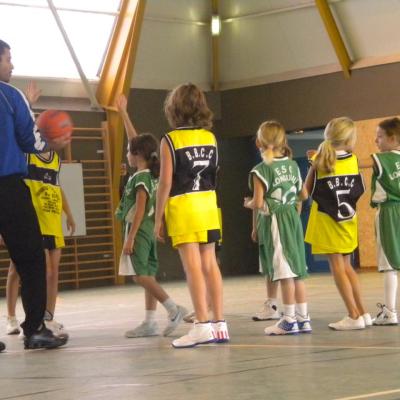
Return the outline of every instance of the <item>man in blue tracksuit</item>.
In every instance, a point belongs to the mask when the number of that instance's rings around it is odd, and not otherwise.
[[[11,62],[10,46],[0,39],[0,234],[16,267],[21,280],[21,294],[25,315],[25,321],[21,324],[25,336],[24,343],[26,348],[53,348],[58,347],[66,343],[66,339],[56,337],[42,324],[46,305],[46,271],[44,251],[42,245],[42,237],[28,187],[24,184],[23,177],[28,173],[24,153],[37,153],[42,152],[49,148],[60,148],[69,142],[65,137],[46,142],[40,135],[35,124],[34,117],[27,100],[22,92],[9,84],[13,66]],[[6,347],[0,341],[0,352]]]

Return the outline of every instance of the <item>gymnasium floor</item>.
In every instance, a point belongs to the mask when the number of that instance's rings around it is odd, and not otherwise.
[[[314,334],[289,337],[267,337],[263,335],[264,322],[251,322],[251,316],[260,306],[264,297],[263,279],[257,276],[225,279],[226,316],[230,324],[231,344],[209,345],[191,349],[171,349],[170,338],[159,337],[136,339],[124,339],[123,332],[141,322],[143,292],[136,286],[129,286],[62,292],[59,303],[58,319],[65,324],[72,336],[67,348],[52,351],[40,350],[25,351],[19,338],[5,335],[5,301],[1,299],[0,337],[7,345],[7,351],[0,354],[0,399],[64,400],[115,399],[166,400],[245,399],[327,399],[332,400],[369,399],[400,400],[400,327],[372,327],[363,331],[343,332],[330,331],[327,327],[328,322],[336,321],[344,315],[344,308],[329,275],[313,275],[308,282],[311,315],[313,319]],[[375,314],[375,303],[381,300],[381,275],[367,272],[360,275],[368,310]],[[170,295],[183,305],[190,306],[188,293],[183,281],[164,285]],[[190,326],[186,324],[179,327],[174,335],[184,334]],[[160,308],[158,314],[160,326],[164,325],[165,311]]]

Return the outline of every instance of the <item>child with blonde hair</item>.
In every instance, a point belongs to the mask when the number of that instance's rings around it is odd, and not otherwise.
[[[170,92],[165,101],[165,114],[169,123],[173,130],[165,135],[161,141],[160,157],[161,161],[160,178],[157,194],[155,225],[155,233],[159,240],[163,240],[162,223],[164,212],[168,233],[172,240],[173,247],[177,248],[185,271],[195,313],[196,319],[189,333],[173,341],[172,345],[176,348],[185,348],[212,342],[225,342],[229,340],[228,328],[223,316],[222,280],[215,253],[215,244],[220,240],[220,219],[218,213],[216,194],[216,177],[218,165],[218,154],[216,138],[210,130],[213,115],[208,107],[204,94],[196,85],[189,83],[178,86]],[[209,294],[213,315],[213,322],[208,319],[207,294]]]
[[[305,285],[303,280],[307,275],[302,225],[297,208],[297,203],[306,200],[308,196],[303,184],[298,165],[291,159],[292,153],[288,146],[285,131],[282,125],[276,121],[266,121],[259,126],[256,143],[262,153],[263,161],[254,167],[250,173],[249,185],[253,192],[253,197],[244,199],[244,206],[257,212],[253,218],[253,236],[257,236],[259,247],[260,266],[267,279],[272,282],[280,282],[281,286],[283,306],[283,315],[275,325],[267,327],[264,331],[266,335],[282,335],[312,332],[307,306]]]
[[[354,122],[345,116],[331,120],[327,125],[324,132],[325,140],[322,142],[312,160],[312,164],[306,179],[306,186],[313,200],[305,238],[305,241],[311,244],[311,250],[313,254],[326,254],[337,287],[347,309],[348,315],[338,322],[328,324],[330,328],[336,330],[346,330],[363,329],[367,326],[372,325],[371,317],[365,310],[361,297],[361,291],[358,277],[351,264],[351,255],[358,245],[356,203],[365,190],[363,179],[359,172],[358,161],[356,156],[352,152],[356,142],[356,128]]]

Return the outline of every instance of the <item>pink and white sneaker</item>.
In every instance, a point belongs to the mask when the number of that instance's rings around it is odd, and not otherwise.
[[[213,321],[212,323],[213,333],[216,340],[216,343],[225,343],[230,341],[230,339],[227,324],[225,320],[221,320],[219,321]]]

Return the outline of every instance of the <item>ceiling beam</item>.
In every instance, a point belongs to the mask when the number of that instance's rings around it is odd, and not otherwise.
[[[344,74],[346,78],[350,78],[351,74],[351,70],[352,62],[338,28],[327,0],[315,0],[316,5],[327,32],[335,51]]]
[[[129,72],[133,72],[133,67],[142,24],[145,5],[145,0],[122,0],[121,8],[105,59],[101,74],[97,91],[97,96],[99,103],[103,106],[112,106],[119,91],[128,79],[131,84],[131,75],[125,75]],[[132,71],[127,71],[128,64]]]
[[[117,19],[114,32],[111,38],[109,47],[101,74],[97,91],[97,98],[102,107],[106,110],[109,134],[109,138],[112,167],[112,195],[114,204],[118,204],[120,198],[119,191],[121,176],[120,177],[122,159],[125,149],[123,149],[125,133],[123,123],[121,118],[115,107],[115,101],[117,96],[122,93],[128,98],[130,90],[134,67],[144,14],[146,0],[122,0],[120,12]],[[114,242],[116,254],[120,254],[122,241],[121,230],[119,227],[115,229]]]

